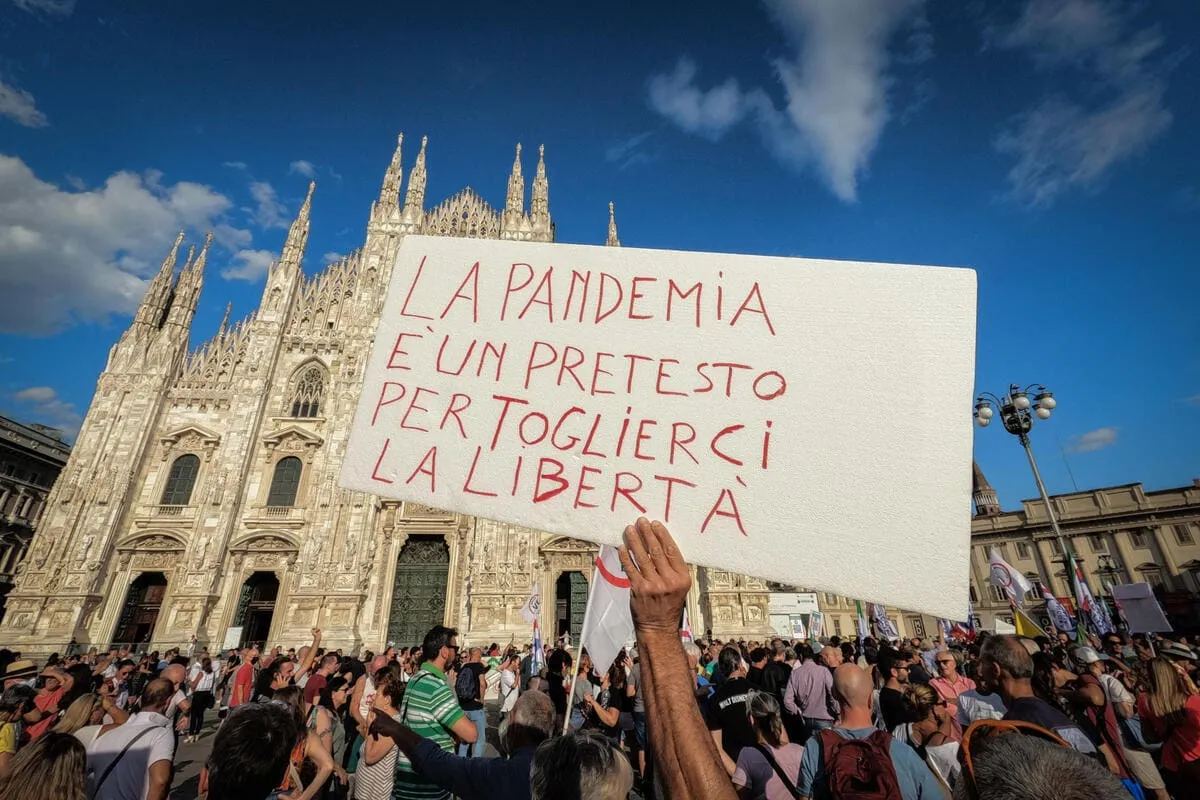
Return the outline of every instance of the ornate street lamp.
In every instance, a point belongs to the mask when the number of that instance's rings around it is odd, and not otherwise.
[[[988,428],[997,412],[1006,431],[1017,437],[1025,451],[1062,555],[1065,568],[1070,548],[1061,531],[1031,448],[1029,434],[1033,427],[1035,418],[1043,421],[1049,419],[1057,404],[1052,392],[1040,385],[1031,385],[1023,389],[1014,384],[1002,398],[986,391],[977,398],[974,414],[976,424],[981,428]],[[1068,585],[1074,585],[1073,577],[1068,574]]]

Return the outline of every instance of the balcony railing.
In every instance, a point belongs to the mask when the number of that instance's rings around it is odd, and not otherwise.
[[[183,505],[156,505],[151,508],[151,516],[158,517],[173,517],[187,519],[192,519],[195,514],[195,507]]]
[[[288,506],[261,506],[251,510],[248,516],[259,519],[280,520],[295,520],[302,519],[304,515],[305,509],[300,507]]]

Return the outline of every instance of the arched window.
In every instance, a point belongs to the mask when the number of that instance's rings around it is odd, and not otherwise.
[[[200,463],[200,459],[195,454],[186,454],[177,458],[171,466],[164,491],[161,498],[160,504],[166,506],[185,506],[189,504],[198,474]]]
[[[267,500],[267,507],[290,507],[294,505],[298,491],[302,469],[302,463],[300,458],[290,456],[282,459],[276,464]]]
[[[296,382],[291,401],[291,416],[299,418],[312,418],[318,416],[325,387],[325,375],[321,367],[314,365],[303,370]]]

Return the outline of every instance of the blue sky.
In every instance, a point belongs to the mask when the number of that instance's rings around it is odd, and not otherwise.
[[[108,352],[178,229],[218,236],[193,336],[199,341],[213,332],[228,300],[237,318],[250,312],[310,178],[318,180],[306,270],[362,244],[367,214],[400,130],[406,132],[406,166],[428,134],[429,205],[469,185],[501,207],[515,143],[525,144],[525,175],[533,173],[535,146],[544,142],[559,241],[599,243],[605,239],[607,201],[615,201],[622,242],[635,246],[971,266],[980,272],[977,388],[998,391],[1012,382],[1045,382],[1061,401],[1053,419],[1034,434],[1051,491],[1081,488],[1140,481],[1152,488],[1183,484],[1200,474],[1200,269],[1200,157],[1196,153],[1199,10],[1188,3],[1038,0],[994,4],[945,0],[770,0],[764,4],[700,2],[569,7],[558,4],[455,4],[212,2],[189,8],[144,0],[105,5],[86,0],[0,0],[0,413],[76,429]],[[1008,508],[1035,492],[1018,445],[995,426],[977,436],[976,455]],[[939,397],[918,394],[878,413],[902,413],[905,402],[940,403]]]

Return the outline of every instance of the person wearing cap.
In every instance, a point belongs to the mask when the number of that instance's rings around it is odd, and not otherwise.
[[[30,660],[15,660],[8,665],[3,675],[4,690],[17,685],[30,685],[38,674],[37,666]]]
[[[1117,662],[1109,656],[1089,647],[1078,647],[1074,653],[1074,660],[1086,674],[1095,678],[1103,690],[1107,701],[1115,715],[1121,728],[1125,760],[1130,772],[1148,793],[1160,800],[1169,800],[1169,795],[1166,790],[1165,783],[1152,757],[1131,734],[1127,721],[1136,715],[1135,699],[1122,682],[1106,671],[1109,665]]]

